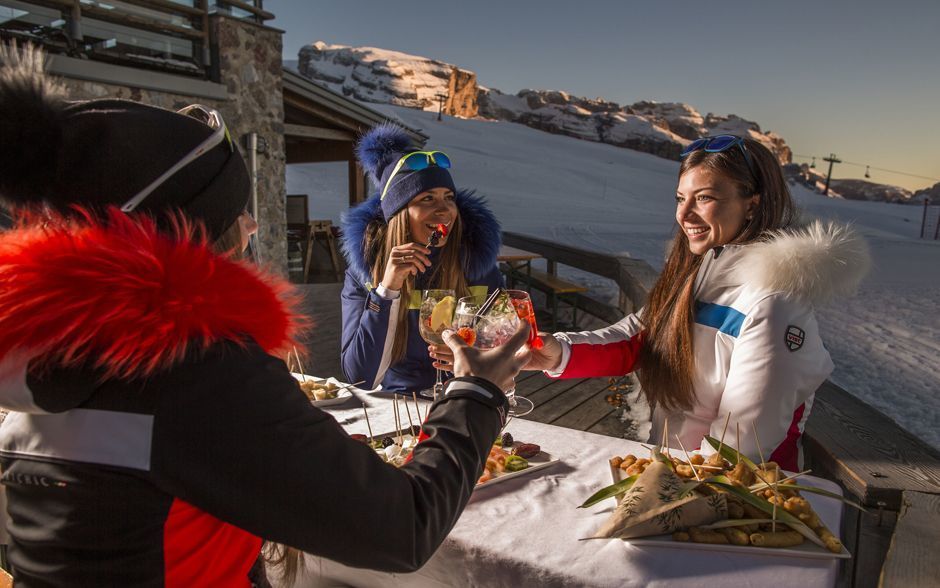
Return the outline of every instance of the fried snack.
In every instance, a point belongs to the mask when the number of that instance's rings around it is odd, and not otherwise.
[[[702,529],[698,527],[689,527],[688,532],[692,541],[698,543],[723,544],[729,544],[730,542],[727,536],[718,531]]]
[[[621,465],[624,460],[620,457],[619,456],[615,456],[609,460],[610,466],[613,468],[617,468]]]
[[[824,543],[829,551],[835,553],[840,553],[842,549],[842,542],[832,534],[826,526],[820,523],[818,527],[814,528],[814,531]]]
[[[740,528],[736,527],[727,527],[725,528],[717,529],[721,534],[725,535],[729,542],[734,545],[744,546],[749,545],[749,535]]]
[[[334,383],[317,382],[308,380],[299,383],[300,388],[310,400],[322,400],[336,398],[338,393],[338,388]]]
[[[695,454],[690,456],[690,464],[695,465],[703,465],[705,462],[705,458],[699,454]]]
[[[752,533],[749,537],[751,545],[762,547],[790,547],[802,544],[804,538],[800,533],[790,530],[783,530],[775,532],[769,531],[764,531]]]
[[[684,464],[677,465],[675,470],[677,475],[684,478],[694,478],[695,476],[691,466]]]
[[[785,501],[783,506],[787,511],[796,516],[806,513],[812,512],[812,509],[808,502],[802,497],[791,497]]]
[[[624,470],[628,469],[631,466],[637,461],[637,457],[631,454],[629,454],[623,458],[621,463],[619,465],[620,468]]]
[[[640,474],[644,472],[646,468],[650,463],[650,460],[645,458],[638,459],[624,471],[629,476],[636,474]]]
[[[684,531],[677,531],[672,534],[673,540],[678,541],[687,542],[691,540],[689,533]]]
[[[755,479],[754,473],[740,460],[733,469],[727,475],[728,478],[741,486],[748,487],[754,483]]]
[[[703,464],[714,467],[718,467],[724,469],[728,469],[729,465],[721,456],[719,453],[714,453],[707,458]]]

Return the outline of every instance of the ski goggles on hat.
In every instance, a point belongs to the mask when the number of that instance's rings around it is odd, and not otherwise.
[[[753,162],[747,149],[743,138],[735,135],[718,135],[698,139],[689,144],[680,154],[680,158],[684,158],[691,153],[699,150],[703,150],[708,153],[717,153],[726,151],[735,147],[738,147],[742,153],[749,169],[755,179],[759,178],[754,167]]]
[[[393,178],[403,169],[410,171],[419,171],[434,165],[443,169],[447,169],[451,167],[451,162],[448,156],[444,153],[440,151],[420,151],[407,154],[400,158],[384,186],[380,199],[384,199],[392,183]]]
[[[200,121],[214,130],[212,134],[147,186],[124,203],[121,208],[123,212],[128,213],[134,210],[154,191],[176,173],[224,141],[228,144],[230,151],[234,151],[234,146],[230,135],[221,115],[217,110],[197,104],[180,109],[178,113]]]

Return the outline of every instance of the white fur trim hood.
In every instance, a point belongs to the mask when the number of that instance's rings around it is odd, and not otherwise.
[[[867,242],[851,226],[817,220],[802,228],[778,231],[767,241],[732,247],[740,251],[728,273],[730,278],[741,283],[749,283],[762,290],[784,292],[796,299],[816,305],[823,304],[837,297],[852,295],[871,267],[871,259]]]

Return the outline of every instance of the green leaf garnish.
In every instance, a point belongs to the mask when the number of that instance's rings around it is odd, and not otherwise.
[[[608,498],[615,497],[628,491],[634,485],[640,474],[634,474],[626,479],[601,489],[586,500],[579,508],[587,508],[596,504]]]
[[[717,452],[721,448],[719,452],[722,458],[729,462],[732,466],[737,465],[739,456],[742,462],[752,471],[758,469],[757,465],[743,454],[741,454],[735,449],[726,444],[722,444],[718,439],[706,435],[705,439]]]

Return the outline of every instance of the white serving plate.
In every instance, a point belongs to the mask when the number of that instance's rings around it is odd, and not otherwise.
[[[485,483],[475,485],[475,489],[489,487],[499,483],[535,472],[549,467],[559,462],[558,458],[553,458],[550,454],[544,451],[540,451],[537,455],[529,459],[529,467],[520,471],[512,472],[504,472],[495,476]]]
[[[787,548],[749,546],[740,546],[729,544],[713,544],[677,541],[673,540],[669,534],[639,538],[623,539],[625,543],[636,546],[650,546],[666,548],[676,548],[690,550],[697,550],[742,553],[751,553],[756,555],[821,559],[850,559],[851,555],[843,545],[841,553],[833,553],[807,540],[801,545]]]
[[[341,404],[345,402],[353,395],[351,391],[354,387],[348,387],[339,391],[336,398],[320,400],[312,400],[311,404],[319,408]],[[312,381],[320,383],[332,383],[338,386],[345,386],[346,384],[333,378],[322,378],[311,376],[307,376],[297,373],[290,374],[299,381]]]
[[[752,553],[762,555],[819,559],[851,559],[851,555],[843,544],[841,553],[834,553],[807,540],[802,545],[786,548],[749,546],[741,546],[729,544],[718,544],[698,543],[690,541],[674,541],[670,535],[659,535],[639,538],[623,539],[625,543],[636,546],[646,546],[740,553]],[[816,510],[818,501],[835,500],[831,498],[808,492],[801,494]],[[625,479],[623,470],[610,466],[611,474],[615,483]],[[811,476],[805,476],[799,482],[808,485],[813,485]],[[793,473],[781,470],[786,476]],[[619,504],[620,497],[615,498]]]

